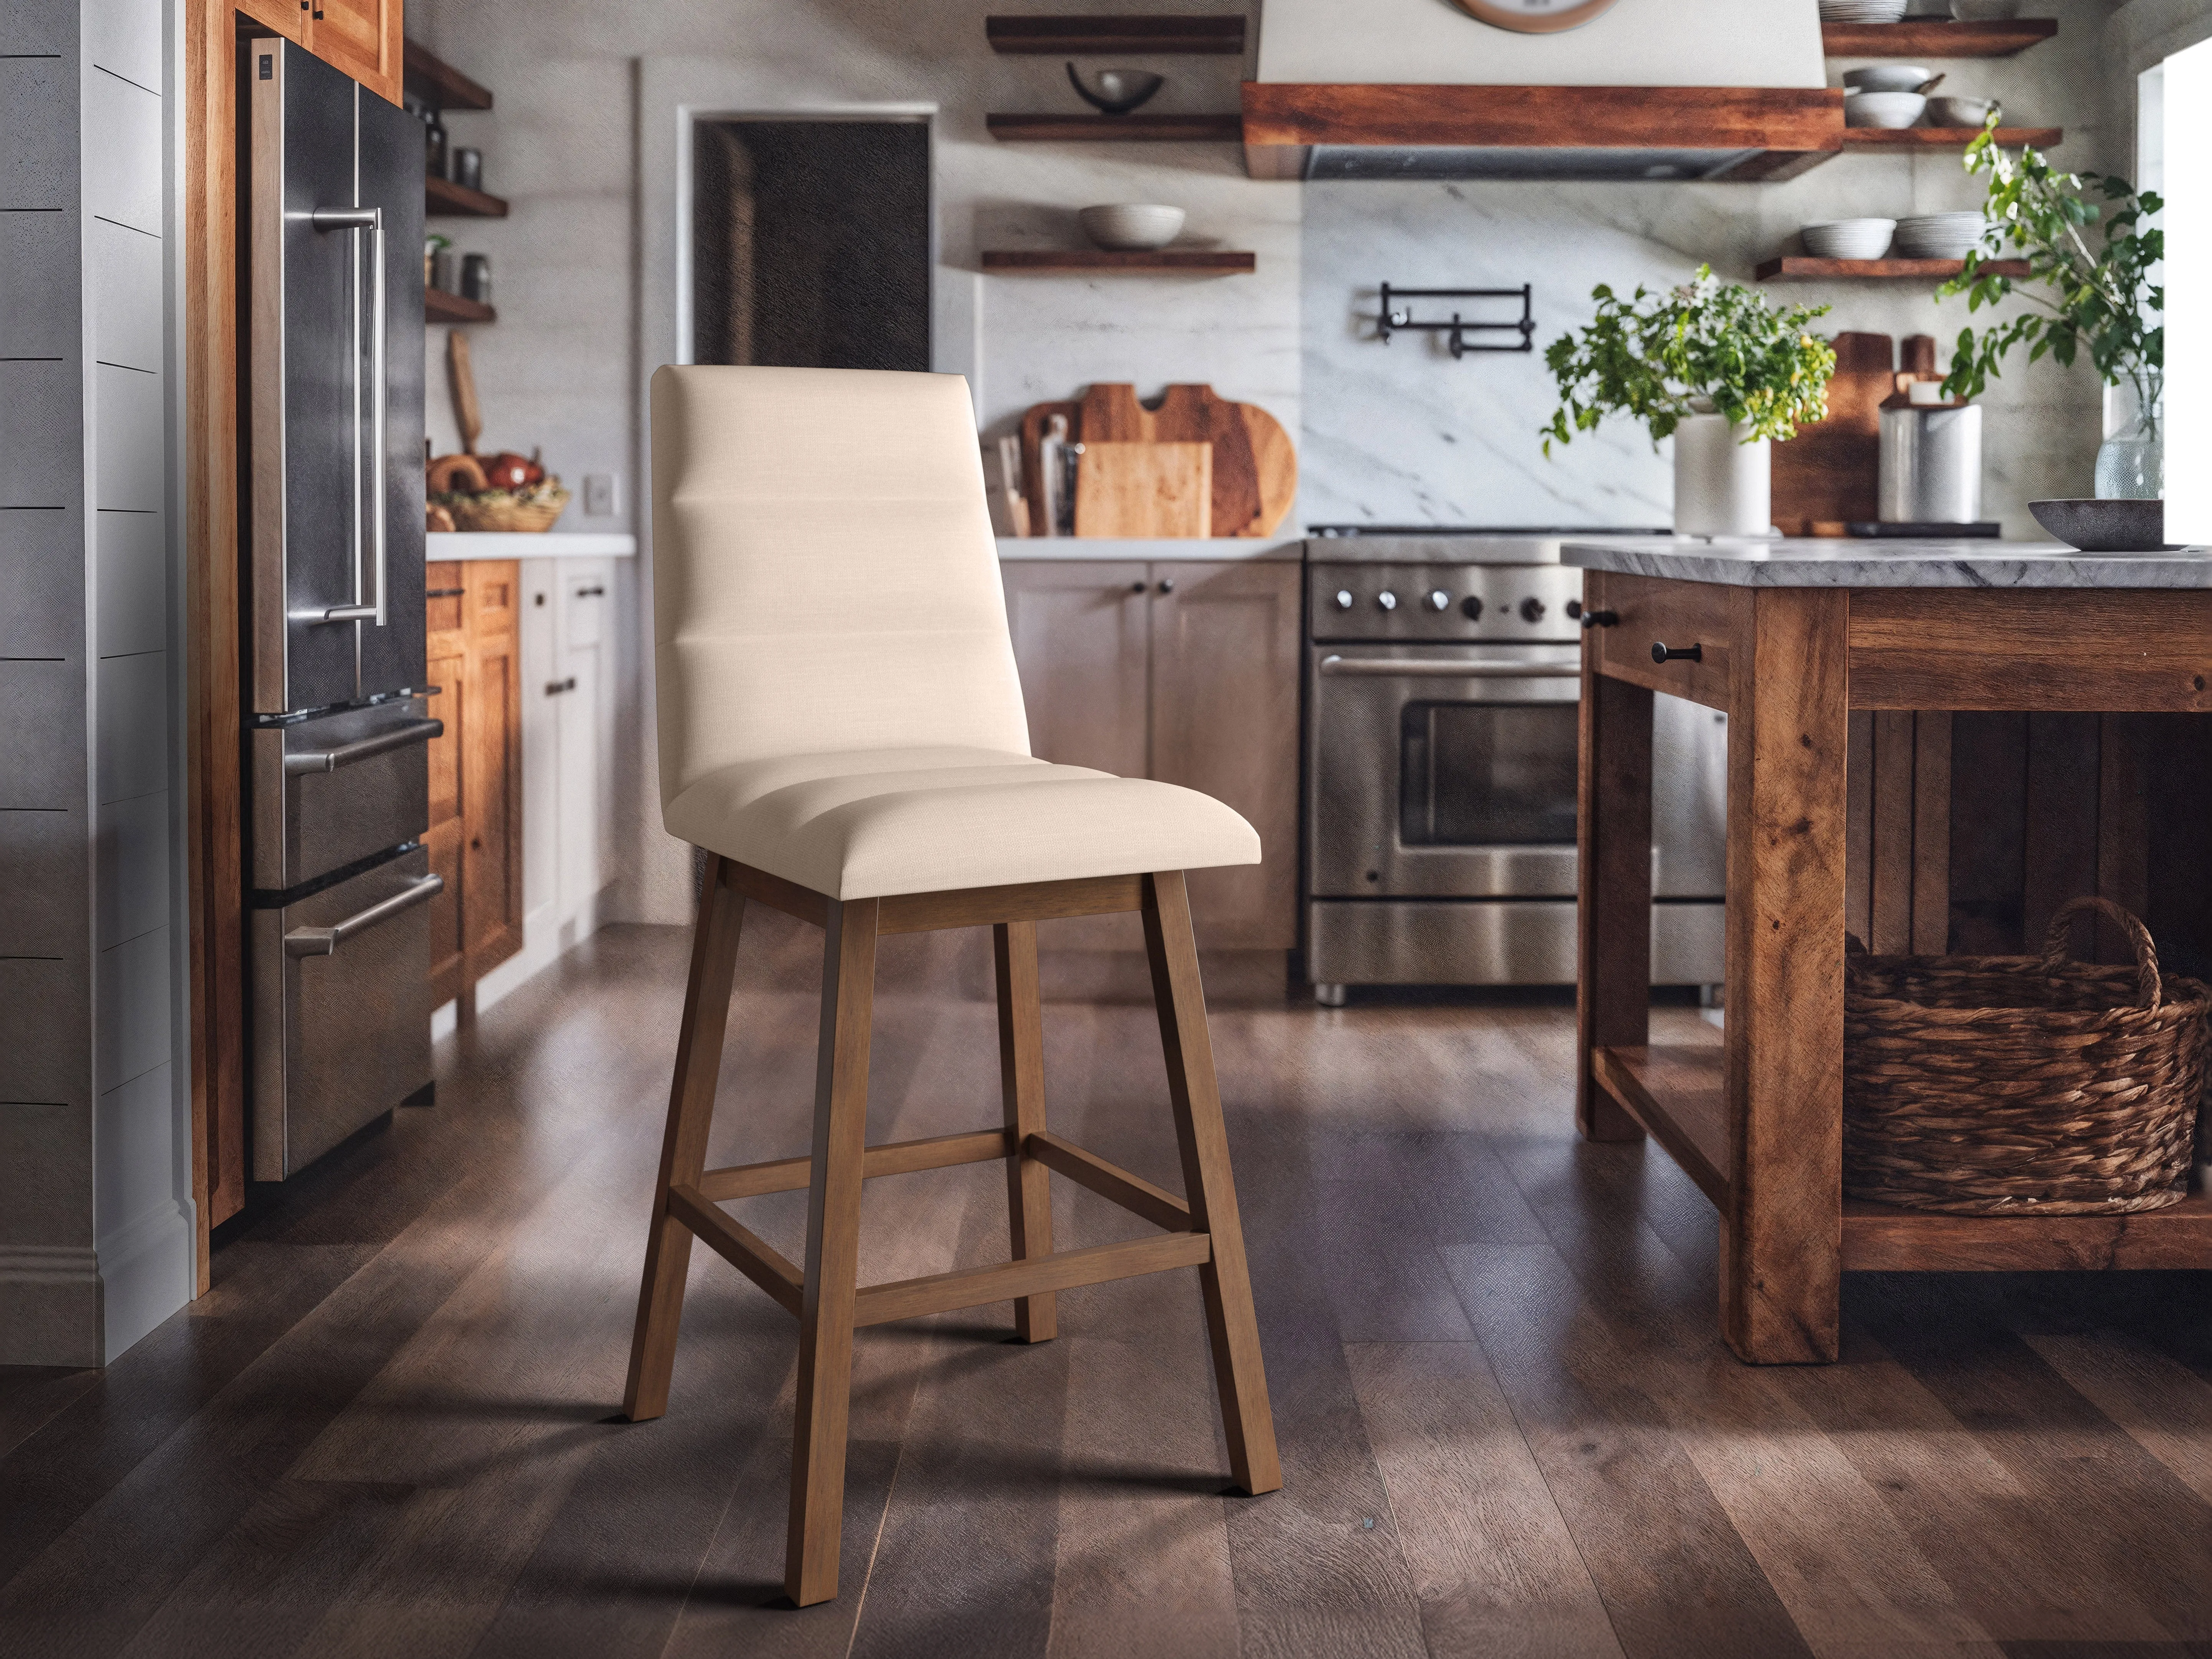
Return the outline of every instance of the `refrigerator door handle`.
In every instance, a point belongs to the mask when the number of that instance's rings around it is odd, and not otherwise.
[[[443,890],[445,884],[441,875],[428,874],[393,896],[368,907],[331,927],[295,928],[283,934],[286,954],[295,957],[335,955],[341,945],[401,913],[428,902]]]
[[[363,558],[361,413],[358,378],[355,392],[355,516],[353,540],[356,580],[356,604],[331,608],[322,616],[323,622],[369,621],[380,627],[387,623],[387,565],[386,480],[388,441],[386,243],[381,207],[317,209],[310,217],[316,230],[362,232],[371,276],[368,283],[370,337],[371,425],[374,435],[368,507],[372,557]],[[362,325],[361,309],[364,283],[354,282],[354,338],[357,355]],[[356,271],[362,246],[356,244]],[[368,591],[373,569],[374,591]]]
[[[328,773],[414,744],[427,742],[444,734],[443,721],[434,718],[422,718],[408,721],[374,736],[320,750],[287,752],[283,767],[288,775]]]

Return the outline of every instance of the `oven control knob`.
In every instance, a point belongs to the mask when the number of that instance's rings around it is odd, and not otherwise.
[[[1334,595],[1334,603],[1339,611],[1349,611],[1354,605],[1354,597],[1349,590],[1339,589]]]
[[[1479,596],[1470,596],[1462,600],[1460,607],[1462,613],[1469,620],[1479,621],[1482,616],[1485,609],[1484,601]]]
[[[1531,596],[1524,599],[1518,608],[1520,616],[1524,622],[1534,623],[1541,621],[1546,615],[1547,608],[1543,602]]]
[[[1395,611],[1398,603],[1395,594],[1392,591],[1386,590],[1378,593],[1376,602],[1380,607],[1386,611]]]
[[[1449,611],[1451,602],[1449,594],[1442,589],[1431,591],[1425,597],[1425,603],[1431,611],[1440,613]]]

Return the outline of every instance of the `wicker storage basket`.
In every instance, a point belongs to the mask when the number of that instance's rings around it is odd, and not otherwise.
[[[502,490],[477,495],[455,494],[437,495],[433,500],[447,507],[459,531],[540,532],[549,532],[569,502],[570,492],[554,480],[537,486],[521,496]]]
[[[1850,1195],[1921,1209],[1965,1213],[2092,1214],[2156,1210],[2185,1196],[2206,1064],[2206,1016],[2212,988],[2193,979],[2161,977],[2151,937],[2140,921],[2109,900],[2083,897],[2067,903],[2053,916],[2042,957],[1870,957],[1854,939],[1846,962],[1843,1183]],[[2109,918],[2132,941],[2135,968],[2097,966],[2069,960],[2067,948],[2074,918],[2091,909]]]

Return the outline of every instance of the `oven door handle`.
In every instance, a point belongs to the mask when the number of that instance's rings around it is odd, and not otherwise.
[[[1318,665],[1320,674],[1417,678],[1579,678],[1582,672],[1578,665],[1502,663],[1492,661],[1453,663],[1426,660],[1351,658],[1334,654],[1322,658]]]

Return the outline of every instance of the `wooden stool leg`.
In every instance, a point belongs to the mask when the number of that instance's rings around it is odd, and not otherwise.
[[[1019,1149],[1030,1135],[1045,1131],[1041,1008],[1036,925],[1026,921],[995,925],[994,930],[1004,1120]],[[1015,1261],[1052,1254],[1049,1170],[1023,1151],[1007,1160],[1012,1255]],[[1056,1334],[1056,1295],[1048,1291],[1015,1301],[1016,1335],[1023,1342],[1048,1341]]]
[[[656,1418],[665,1411],[693,1234],[669,1213],[666,1202],[671,1186],[696,1184],[702,1171],[732,993],[744,900],[723,880],[723,860],[708,855],[698,915],[626,1389],[624,1414],[634,1422]]]
[[[823,983],[798,1374],[786,1589],[792,1601],[804,1607],[836,1596],[857,1271],[858,1235],[864,1170],[870,1030],[880,902],[870,899],[831,903],[827,907]]]
[[[1233,1478],[1241,1489],[1255,1495],[1278,1490],[1282,1481],[1212,1053],[1184,876],[1176,871],[1145,877],[1141,909],[1193,1229],[1211,1235],[1212,1257],[1199,1270]]]

